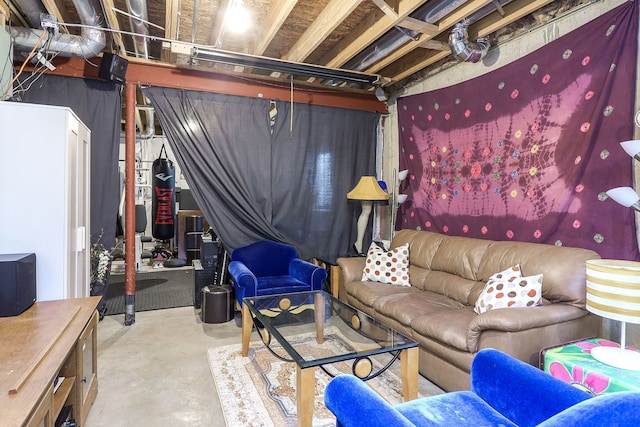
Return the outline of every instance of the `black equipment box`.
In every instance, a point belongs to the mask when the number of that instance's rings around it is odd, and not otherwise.
[[[21,254],[0,254],[0,317],[17,316],[29,308],[36,300],[36,255],[33,253],[25,253]]]

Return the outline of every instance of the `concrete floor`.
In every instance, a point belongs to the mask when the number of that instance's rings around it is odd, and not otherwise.
[[[130,326],[123,326],[124,315],[105,316],[98,326],[98,395],[88,417],[86,427],[145,426],[163,427],[189,426],[226,427],[221,408],[207,360],[207,350],[214,346],[241,343],[241,325],[239,312],[233,321],[220,324],[207,324],[200,321],[199,311],[191,307],[170,309],[136,313],[136,322]],[[419,380],[419,395],[437,394],[441,391],[420,375]],[[399,363],[395,363],[391,369],[399,369]],[[259,340],[255,331],[252,339]]]
[[[224,420],[207,359],[207,350],[213,346],[241,343],[241,325],[235,321],[220,324],[207,324],[200,321],[199,311],[191,307],[169,309],[136,313],[136,322],[130,326],[123,326],[124,315],[105,316],[98,326],[98,377],[99,391],[86,423],[86,427],[117,426],[190,426],[225,427]]]

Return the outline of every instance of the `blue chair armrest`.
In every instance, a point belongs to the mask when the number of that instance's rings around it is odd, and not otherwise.
[[[591,398],[592,395],[558,379],[539,369],[494,349],[484,349],[476,354],[471,367],[471,390],[500,413],[519,426],[536,425],[578,403]]]
[[[327,273],[325,269],[298,258],[290,260],[289,267],[289,275],[305,283],[310,284],[312,290],[321,290],[323,282],[327,278]]]
[[[234,281],[234,286],[235,296],[239,304],[242,305],[242,300],[245,295],[255,296],[257,292],[257,278],[248,268],[245,264],[240,261],[232,261],[229,265],[228,269]]]
[[[337,418],[337,427],[410,427],[415,426],[360,379],[352,375],[339,375],[332,379],[325,388],[324,400],[326,406]]]
[[[640,425],[640,392],[621,391],[621,392],[600,395],[577,404],[571,407],[540,424],[539,427],[595,426],[620,427]]]

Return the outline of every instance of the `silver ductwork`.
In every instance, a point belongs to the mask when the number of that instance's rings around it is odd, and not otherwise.
[[[401,32],[394,28],[382,36],[372,45],[347,62],[343,67],[351,70],[360,71],[366,70],[374,64],[401,47],[405,44],[413,40],[418,34],[414,32]],[[423,21],[430,24],[435,24],[444,17],[467,2],[467,0],[430,0],[413,12],[410,17]],[[513,0],[493,0],[491,4],[487,4],[468,18],[470,25],[496,10],[501,10],[502,6],[511,2]],[[479,42],[477,46],[459,46],[465,48],[471,48],[470,52],[483,51],[482,47]]]
[[[127,6],[130,17],[130,23],[134,33],[141,35],[139,36],[134,36],[135,52],[137,57],[148,59],[149,56],[148,51],[148,43],[147,43],[149,32],[147,6],[146,0],[127,0]]]
[[[343,67],[357,71],[361,71],[366,69],[400,48],[407,43],[414,40],[419,34],[416,32],[409,30],[398,31],[400,27],[394,27],[381,37],[370,47],[366,49],[346,63]],[[427,23],[434,24],[448,14],[466,2],[468,0],[431,0],[420,7],[409,16]]]
[[[147,59],[149,58],[148,45],[149,28],[148,21],[147,3],[146,0],[127,0],[127,10],[130,15],[130,22],[133,32],[141,35],[137,36],[133,36],[134,42],[134,46],[136,57]],[[145,129],[140,129],[137,135],[137,139],[146,140],[150,139],[155,136],[154,113],[154,109],[147,107],[151,103],[145,95],[144,98],[144,104],[142,110],[146,117],[146,125]]]
[[[105,32],[94,27],[105,27],[105,21],[99,0],[72,0],[82,24],[91,28],[82,27],[81,35],[61,34],[50,35],[51,39],[47,43],[48,52],[54,52],[62,56],[75,56],[83,58],[91,58],[96,56],[102,51],[106,44]],[[46,30],[21,27],[10,27],[10,34],[13,40],[14,51],[29,51],[36,46]],[[27,12],[27,17],[31,24],[40,27],[40,19],[38,15],[36,23],[30,22],[36,19],[36,10],[44,11],[41,3],[37,0],[13,0],[20,9]]]
[[[468,41],[468,31],[469,21],[466,20],[455,25],[449,36],[449,46],[454,57],[461,62],[467,62],[478,63],[486,54],[489,47],[489,43],[487,38],[480,38],[473,42]]]

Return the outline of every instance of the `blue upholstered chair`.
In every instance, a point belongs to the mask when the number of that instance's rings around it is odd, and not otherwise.
[[[241,306],[242,300],[247,297],[279,294],[317,290],[322,290],[323,282],[327,276],[326,270],[322,268],[299,258],[297,251],[293,246],[267,240],[256,242],[247,246],[237,248],[232,251],[229,272],[234,282],[235,297]]]
[[[640,392],[618,392],[595,397],[534,367],[493,349],[484,349],[475,356],[471,369],[471,390],[446,393],[439,395],[421,398],[391,406],[358,378],[350,375],[338,376],[329,383],[325,391],[325,404],[337,417],[337,427],[456,426],[538,426],[542,427],[559,426],[640,426]]]

